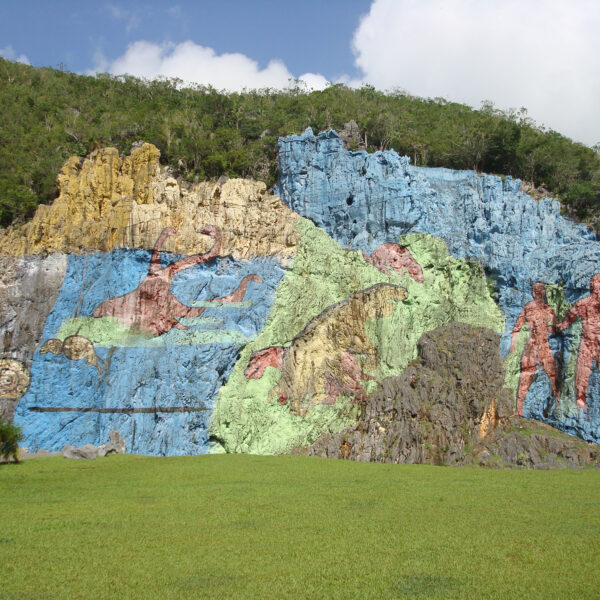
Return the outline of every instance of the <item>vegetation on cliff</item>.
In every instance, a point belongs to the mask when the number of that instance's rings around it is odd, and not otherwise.
[[[392,149],[411,157],[413,164],[475,170],[517,176],[560,197],[572,215],[595,224],[595,209],[600,200],[600,157],[594,150],[535,124],[524,110],[503,112],[486,103],[480,111],[439,98],[419,99],[402,92],[382,93],[368,86],[355,90],[339,84],[309,94],[297,87],[283,91],[265,90],[226,94],[209,87],[185,86],[178,80],[145,81],[129,76],[84,76],[49,68],[36,68],[0,59],[0,101],[3,107],[0,117],[0,226],[28,219],[39,203],[49,203],[56,195],[56,175],[66,159],[73,155],[83,156],[99,147],[114,146],[122,153],[128,153],[133,142],[144,140],[155,144],[161,151],[161,161],[187,180],[204,180],[224,175],[254,178],[273,185],[277,177],[276,144],[278,136],[301,132],[310,125],[316,131],[331,127],[340,131],[352,119],[359,125],[350,145],[371,151]]]

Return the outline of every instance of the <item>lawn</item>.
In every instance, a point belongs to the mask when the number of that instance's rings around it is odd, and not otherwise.
[[[0,465],[0,599],[5,600],[56,600],[245,598],[344,599],[358,598],[523,599],[600,598],[600,471],[533,471],[366,464],[301,457],[266,457],[233,455],[163,458],[118,455],[87,462],[59,458],[33,459],[18,465]]]

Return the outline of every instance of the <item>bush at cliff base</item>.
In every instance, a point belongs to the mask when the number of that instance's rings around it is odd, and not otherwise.
[[[4,460],[8,461],[11,456],[15,462],[19,462],[18,457],[19,443],[23,438],[21,428],[10,423],[6,423],[0,420],[0,455]]]

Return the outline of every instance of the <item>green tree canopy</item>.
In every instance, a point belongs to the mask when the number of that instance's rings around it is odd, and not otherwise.
[[[38,204],[51,202],[56,194],[56,176],[64,161],[71,155],[84,156],[97,147],[112,146],[127,154],[135,140],[153,142],[161,151],[161,161],[185,179],[194,181],[222,176],[259,178],[271,186],[277,179],[276,143],[279,136],[302,132],[309,125],[317,132],[331,127],[340,130],[352,119],[358,123],[361,141],[368,151],[393,149],[410,157],[414,165],[476,170],[522,178],[559,196],[572,214],[594,224],[600,198],[600,154],[555,132],[536,126],[524,110],[503,112],[487,102],[478,110],[440,98],[420,99],[397,90],[385,93],[368,86],[356,90],[337,83],[324,90],[307,93],[299,86],[282,91],[267,89],[225,94],[207,86],[185,85],[178,79],[141,80],[131,76],[84,76],[60,70],[32,67],[0,58],[0,226],[29,219]]]

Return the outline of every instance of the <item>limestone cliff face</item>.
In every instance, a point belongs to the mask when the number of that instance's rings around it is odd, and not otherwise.
[[[153,202],[152,182],[159,174],[159,151],[151,144],[145,144],[125,159],[120,159],[117,149],[107,148],[95,151],[86,159],[70,158],[63,167],[58,177],[59,196],[50,207],[41,204],[31,222],[3,236],[0,243],[0,253],[19,256],[53,252],[71,253],[97,250],[106,251],[125,245],[128,224],[133,204]]]
[[[501,420],[507,420],[512,411],[509,390],[504,388],[504,368],[498,353],[499,336],[490,330],[474,328],[461,323],[454,323],[424,334],[419,341],[420,358],[409,365],[401,376],[386,378],[377,392],[371,395],[365,407],[364,415],[359,424],[335,435],[326,434],[307,450],[307,454],[376,462],[448,464],[464,464],[473,448],[480,444]],[[486,422],[486,415],[490,415],[495,424]]]
[[[4,232],[0,237],[0,258],[3,268],[0,283],[0,332],[3,345],[0,361],[0,417],[14,418],[24,426],[27,446],[56,450],[67,444],[101,443],[112,429],[120,429],[127,439],[129,451],[151,454],[199,453],[208,449],[208,423],[220,388],[226,380],[241,347],[261,329],[286,262],[295,254],[300,238],[295,226],[299,217],[268,191],[263,183],[239,180],[183,186],[160,167],[158,149],[145,143],[124,158],[113,148],[100,149],[84,159],[73,157],[66,162],[58,177],[59,196],[51,206],[40,206],[32,222]]]
[[[412,361],[418,358],[417,342],[423,333],[456,321],[500,331],[504,328],[504,321],[478,264],[450,257],[442,240],[423,234],[405,236],[399,240],[423,270],[423,281],[416,280],[404,271],[397,273],[391,268],[386,274],[366,260],[361,252],[344,249],[308,220],[300,219],[301,244],[278,289],[269,318],[259,335],[241,350],[239,359],[222,389],[213,414],[211,433],[215,442],[226,451],[276,454],[311,444],[325,432],[336,432],[356,424],[368,395],[376,391],[379,383],[389,376],[400,375]]]
[[[537,422],[513,417],[510,391],[504,387],[504,367],[498,353],[498,335],[490,331],[471,327],[461,323],[454,323],[423,335],[419,341],[420,358],[409,365],[402,375],[385,379],[378,391],[368,398],[360,423],[337,434],[324,434],[311,447],[294,450],[299,454],[372,462],[451,465],[478,464],[494,468],[506,466],[542,469],[593,466],[600,467],[600,445],[583,442]]]
[[[16,394],[16,388],[24,376],[29,382],[29,371],[35,349],[41,339],[46,319],[58,297],[63,282],[67,264],[67,255],[54,254],[46,257],[35,256],[13,258],[4,256],[0,258],[0,330],[2,334],[0,341],[0,379],[3,373],[5,378],[0,380],[0,419],[12,420],[17,402],[26,390]]]
[[[439,237],[445,241],[452,256],[479,262],[493,286],[493,294],[506,321],[501,340],[501,355],[506,358],[507,382],[516,395],[524,360],[532,362],[533,379],[524,400],[524,415],[545,421],[591,441],[600,440],[600,371],[583,365],[590,377],[588,388],[583,390],[583,377],[576,374],[581,340],[587,338],[587,345],[598,346],[600,339],[592,331],[600,321],[600,307],[583,323],[579,319],[562,332],[551,326],[547,335],[530,344],[529,322],[516,332],[515,348],[509,353],[513,331],[524,306],[532,300],[532,284],[542,282],[547,302],[559,323],[576,302],[588,296],[592,277],[600,271],[600,240],[582,225],[561,216],[559,203],[547,197],[538,201],[521,191],[520,181],[467,171],[412,167],[408,157],[399,156],[393,151],[372,153],[347,151],[334,130],[315,136],[309,128],[304,134],[279,139],[280,179],[277,192],[291,208],[321,227],[343,246],[369,253],[384,243],[397,242],[400,236],[419,232]],[[560,402],[554,397],[548,374],[548,360],[555,362],[562,391]],[[576,395],[587,396],[586,406],[582,408],[576,401]],[[542,361],[542,355],[547,357],[546,368],[534,366]]]
[[[103,444],[112,429],[123,435],[128,452],[157,455],[241,452],[276,454],[311,446],[316,454],[334,455],[349,436],[356,442],[347,456],[382,460],[387,448],[400,462],[410,457],[431,462],[459,462],[475,431],[491,441],[515,403],[519,380],[525,415],[542,419],[589,440],[600,439],[600,374],[592,367],[585,410],[574,402],[583,380],[576,370],[579,344],[594,345],[594,299],[575,305],[598,266],[600,243],[582,228],[560,217],[557,203],[548,199],[537,202],[520,192],[518,182],[467,172],[415,168],[394,153],[348,152],[334,131],[315,136],[310,132],[280,141],[280,200],[259,182],[239,180],[185,184],[160,167],[157,148],[145,143],[125,158],[110,148],[67,161],[59,176],[59,196],[51,206],[40,207],[31,223],[0,234],[0,341],[0,414],[23,426],[28,447],[56,451],[67,445]],[[422,344],[436,331],[455,332],[455,342],[471,349],[460,356],[477,397],[447,385],[446,359],[423,363],[421,380],[416,370],[432,345]],[[437,455],[408,443],[422,434],[419,424],[402,424],[415,410],[435,426]],[[552,361],[560,375],[563,395],[557,403],[548,378]],[[530,299],[532,279],[544,282],[536,301]],[[523,443],[497,441],[507,456]],[[439,351],[453,353],[451,332]],[[379,432],[377,422],[399,419]],[[572,306],[572,320],[556,327]],[[458,429],[467,422],[471,433],[465,438]],[[555,324],[542,322],[553,313]]]
[[[182,189],[175,179],[159,168],[159,152],[152,144],[144,144],[122,159],[115,148],[98,149],[85,159],[73,157],[66,162],[58,177],[59,196],[51,206],[41,205],[30,223],[8,231],[0,238],[0,255],[15,256],[61,253],[76,254],[97,251],[109,252],[118,248],[152,249],[161,231],[166,227],[175,227],[180,235],[170,239],[165,249],[180,254],[193,254],[206,251],[211,241],[198,234],[198,229],[207,224],[215,225],[224,235],[219,254],[242,258],[268,255],[291,256],[299,240],[294,228],[297,217],[278,198],[267,193],[265,183],[240,180],[229,180],[222,184],[204,183]]]

